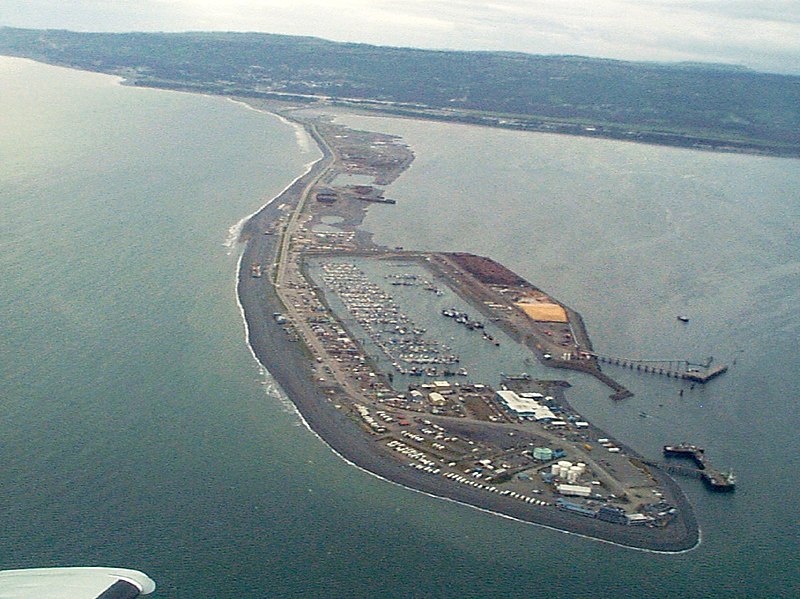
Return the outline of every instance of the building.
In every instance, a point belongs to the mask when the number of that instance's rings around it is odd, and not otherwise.
[[[578,485],[564,484],[560,484],[556,486],[558,492],[563,495],[568,496],[589,497],[593,490],[589,487]]]
[[[582,505],[564,500],[559,498],[556,502],[559,509],[572,512],[584,516],[592,518],[597,517],[597,513],[592,509]]]
[[[597,515],[598,519],[616,524],[626,524],[629,522],[624,510],[617,507],[605,505],[598,510]]]
[[[546,422],[551,422],[556,419],[555,414],[547,407],[541,404],[528,394],[522,396],[510,390],[501,390],[496,392],[496,397],[508,410],[513,412],[519,416],[532,418],[537,421]]]
[[[431,392],[428,396],[429,400],[432,405],[441,407],[447,404],[446,400],[444,396],[437,392]]]

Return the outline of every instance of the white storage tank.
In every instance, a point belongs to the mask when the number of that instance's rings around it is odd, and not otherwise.
[[[560,465],[558,464],[553,464],[551,467],[551,474],[554,476],[560,476]]]
[[[567,480],[572,483],[576,482],[582,473],[582,470],[577,466],[573,466],[569,468]]]

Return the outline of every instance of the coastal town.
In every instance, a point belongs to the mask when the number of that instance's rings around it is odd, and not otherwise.
[[[584,372],[606,384],[617,401],[631,393],[603,372],[579,314],[490,258],[455,252],[427,252],[377,246],[359,226],[369,205],[393,203],[384,190],[414,160],[410,149],[391,136],[348,129],[312,111],[289,117],[302,124],[324,152],[321,160],[246,225],[242,237],[248,243],[240,271],[239,291],[247,317],[258,311],[259,318],[248,318],[249,338],[257,357],[275,375],[310,426],[338,453],[369,471],[409,487],[523,520],[625,545],[663,551],[682,551],[697,544],[698,533],[692,510],[678,486],[664,471],[582,417],[567,402],[569,384],[550,374],[564,369]],[[301,383],[297,368],[283,379],[271,348],[280,348],[284,360],[295,354],[306,366],[304,393],[291,390]],[[733,489],[733,480],[718,476],[721,491]]]

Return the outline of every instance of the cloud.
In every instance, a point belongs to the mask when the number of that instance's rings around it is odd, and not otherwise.
[[[443,49],[502,50],[549,54],[577,54],[634,60],[678,61],[689,60],[743,64],[761,70],[800,74],[800,0],[329,0],[103,0],[62,0],[54,12],[52,0],[4,0],[0,9],[0,24],[35,27],[60,27],[87,30],[224,30],[257,31],[316,36],[334,40]]]

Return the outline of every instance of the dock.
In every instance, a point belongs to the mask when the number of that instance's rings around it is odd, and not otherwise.
[[[703,384],[724,373],[728,370],[728,365],[720,365],[704,373],[686,372],[683,376],[684,379]]]
[[[685,443],[675,445],[667,445],[663,447],[663,452],[666,457],[683,458],[692,460],[698,468],[695,469],[663,464],[659,465],[670,471],[680,474],[700,477],[712,491],[721,492],[729,492],[735,490],[736,479],[732,473],[725,473],[714,468],[707,459],[703,448]]]
[[[704,384],[728,371],[728,366],[723,364],[710,368],[713,358],[709,358],[704,364],[693,363],[687,360],[663,359],[650,359],[628,358],[605,355],[593,352],[586,352],[598,362],[635,370],[642,373],[659,375],[686,380],[696,383]]]

